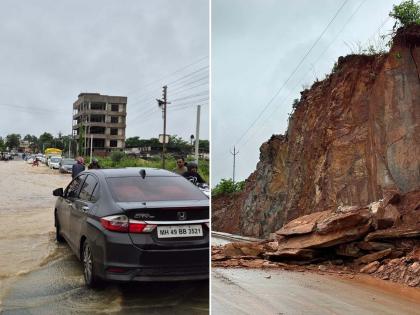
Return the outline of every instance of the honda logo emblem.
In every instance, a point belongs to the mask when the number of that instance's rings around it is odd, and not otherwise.
[[[181,220],[182,221],[187,219],[187,214],[184,210],[183,212],[177,212],[178,221],[179,220]]]

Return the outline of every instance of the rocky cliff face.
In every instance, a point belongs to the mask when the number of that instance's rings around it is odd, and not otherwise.
[[[275,135],[260,147],[260,161],[247,183],[245,192],[232,204],[227,200],[213,200],[213,229],[232,232],[218,224],[220,218],[227,213],[235,218],[235,232],[245,235],[262,237],[277,230],[286,223],[302,215],[335,208],[340,205],[366,205],[381,198],[386,190],[397,190],[405,193],[420,187],[420,25],[398,30],[389,54],[375,56],[353,55],[339,58],[335,71],[325,80],[314,83],[310,89],[301,93],[301,98],[290,120],[287,135]]]

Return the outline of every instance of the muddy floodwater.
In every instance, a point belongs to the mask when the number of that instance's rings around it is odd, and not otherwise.
[[[126,285],[108,284],[98,290],[89,290],[84,285],[81,265],[66,244],[60,245],[55,242],[53,211],[56,197],[52,196],[52,189],[66,186],[72,177],[67,174],[62,174],[43,165],[35,168],[21,160],[0,162],[0,314],[99,314],[104,313],[127,314],[208,314],[209,306],[209,281],[169,283],[135,283]]]

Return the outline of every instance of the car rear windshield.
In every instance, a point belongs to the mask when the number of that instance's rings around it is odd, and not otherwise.
[[[140,177],[119,177],[117,178],[107,178],[107,182],[114,200],[118,202],[132,202],[155,201],[168,201],[191,200],[206,200],[207,198],[201,191],[188,181],[181,177],[147,177],[144,179]]]

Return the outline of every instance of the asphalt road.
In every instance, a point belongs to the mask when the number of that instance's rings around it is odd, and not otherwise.
[[[234,269],[212,268],[212,287],[211,298],[212,314],[309,314],[359,314],[420,314],[420,289],[407,288],[391,283],[369,277],[350,279],[317,274],[308,272],[297,272],[269,269]],[[212,240],[213,244],[226,242],[226,238],[218,239],[213,236]]]

